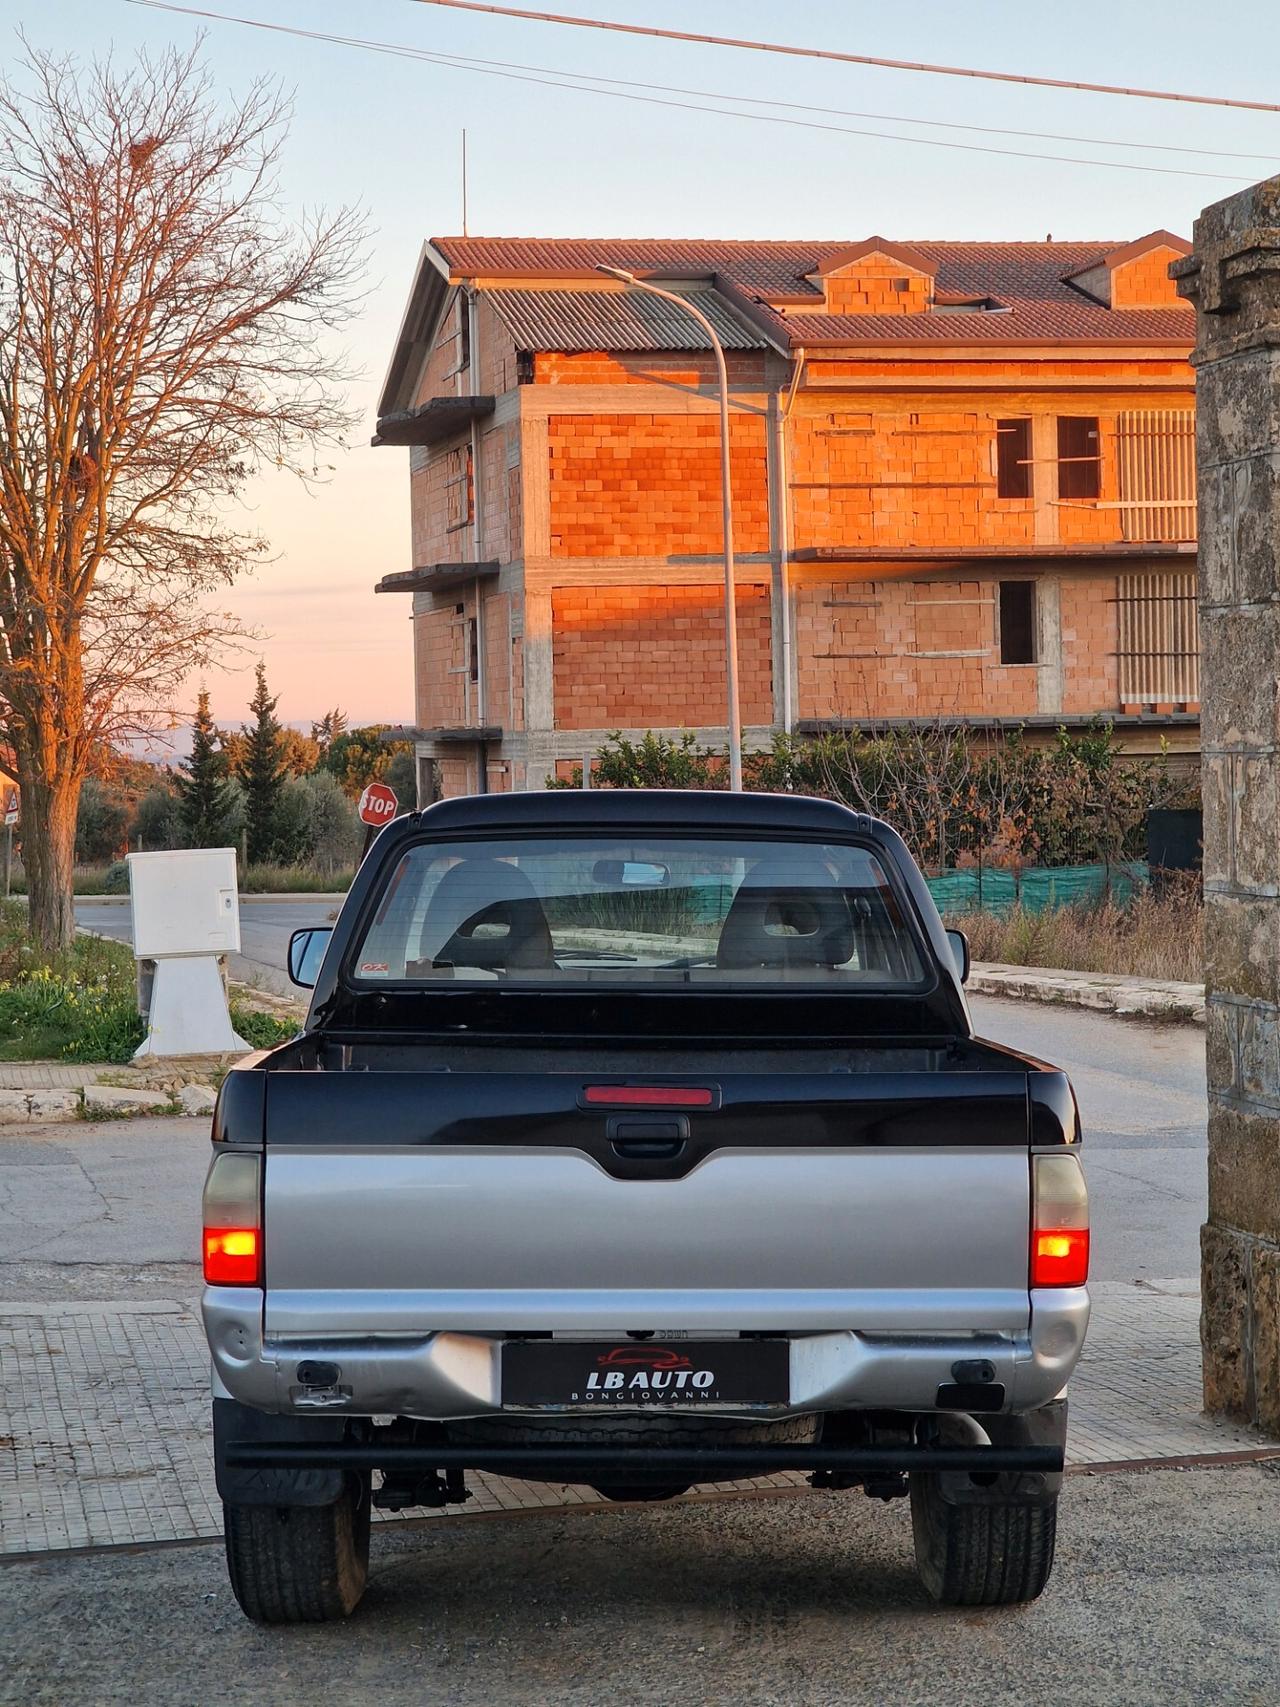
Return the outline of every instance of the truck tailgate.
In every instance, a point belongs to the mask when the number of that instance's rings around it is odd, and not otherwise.
[[[663,1079],[664,1106],[633,1106],[636,1085],[588,1086],[579,1074],[279,1072],[268,1075],[265,1192],[266,1328],[269,1337],[465,1330],[480,1332],[860,1329],[865,1332],[1019,1331],[1029,1324],[1027,1081],[1022,1073],[736,1074],[719,1082]]]

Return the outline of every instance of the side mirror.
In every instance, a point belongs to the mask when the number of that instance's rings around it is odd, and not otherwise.
[[[957,973],[962,984],[967,982],[970,974],[971,964],[969,942],[965,933],[957,929],[946,929],[946,936],[950,945]]]
[[[289,941],[287,962],[289,976],[292,982],[303,988],[311,988],[315,985],[332,933],[331,927],[323,926],[299,929],[293,932]]]

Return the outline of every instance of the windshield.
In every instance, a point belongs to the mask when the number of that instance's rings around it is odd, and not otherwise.
[[[850,845],[601,833],[593,835],[420,844],[408,850],[392,871],[351,964],[356,980],[567,983],[592,982],[661,985],[754,981],[770,984],[899,986],[919,983],[924,972],[914,936],[873,852]]]

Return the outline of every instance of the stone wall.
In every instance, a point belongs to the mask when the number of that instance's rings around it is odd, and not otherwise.
[[[1273,1432],[1280,1428],[1280,181],[1279,176],[1207,209],[1196,224],[1194,254],[1171,269],[1198,312],[1197,375],[1206,931],[1207,1037],[1209,1088],[1209,1218],[1202,1231],[1204,1393],[1207,1409],[1246,1418]]]

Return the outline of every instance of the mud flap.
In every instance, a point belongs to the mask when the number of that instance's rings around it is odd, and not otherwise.
[[[212,1400],[217,1493],[224,1502],[237,1505],[313,1507],[334,1504],[342,1494],[345,1474],[341,1468],[310,1469],[230,1467],[226,1462],[226,1448],[232,1441],[263,1441],[311,1444],[342,1441],[347,1426],[344,1418],[310,1418],[267,1414],[229,1399]]]
[[[1060,1492],[1063,1479],[1062,1472],[1003,1472],[980,1481],[964,1472],[938,1472],[937,1479],[939,1495],[950,1504],[976,1505],[980,1504],[1044,1506],[1052,1504]],[[1065,1451],[1067,1427],[1067,1399],[1057,1399],[1034,1411],[1015,1416],[985,1415],[979,1420],[996,1446],[1053,1446]]]

